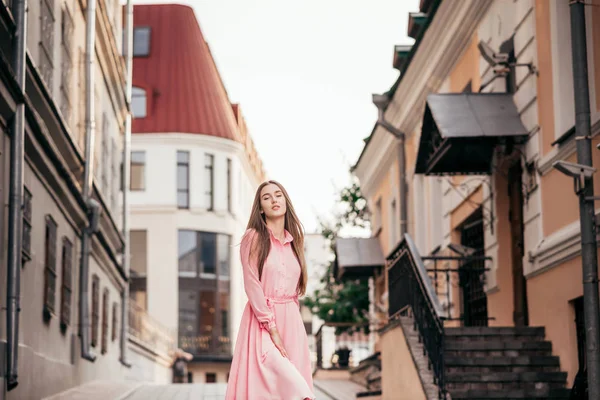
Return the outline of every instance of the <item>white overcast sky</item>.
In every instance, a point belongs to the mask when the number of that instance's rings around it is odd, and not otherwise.
[[[335,206],[336,192],[350,181],[349,169],[357,160],[364,143],[363,139],[369,135],[377,118],[377,112],[371,101],[371,93],[387,91],[399,76],[392,66],[394,44],[410,44],[414,41],[406,36],[408,12],[418,11],[419,0],[226,0],[191,0],[178,2],[193,6],[205,38],[208,42],[231,101],[240,104],[251,134],[270,178],[277,180],[286,187],[308,233],[317,230],[317,216],[329,216]],[[145,5],[155,0],[133,1]]]

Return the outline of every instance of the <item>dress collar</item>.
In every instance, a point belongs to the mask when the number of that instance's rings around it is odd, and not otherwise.
[[[279,240],[273,233],[270,228],[267,227],[267,228],[272,239],[273,240],[275,240],[279,242],[283,245],[293,241],[293,237],[285,228],[284,230],[284,234],[285,236],[284,241],[282,244]]]

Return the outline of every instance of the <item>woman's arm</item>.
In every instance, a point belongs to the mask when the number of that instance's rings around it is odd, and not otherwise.
[[[243,271],[245,291],[253,311],[263,328],[270,331],[276,327],[273,312],[268,306],[258,275],[257,257],[255,244],[258,238],[255,230],[248,230],[242,239],[240,249],[240,253]],[[253,254],[250,256],[251,248]]]

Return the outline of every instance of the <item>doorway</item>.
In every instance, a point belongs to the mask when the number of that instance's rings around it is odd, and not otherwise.
[[[508,175],[509,215],[511,238],[511,254],[513,289],[513,299],[514,303],[513,320],[515,326],[526,326],[529,324],[528,317],[527,292],[527,285],[523,269],[524,245],[524,222],[523,209],[524,205],[523,196],[522,174],[523,172],[520,159],[509,168]]]
[[[461,225],[459,229],[461,240],[461,245],[469,249],[469,254],[459,267],[459,283],[461,291],[461,313],[464,326],[487,326],[488,322],[487,297],[484,287],[485,273],[485,261],[483,258],[485,252],[484,243],[484,225],[482,208],[480,207]],[[469,259],[469,256],[478,258],[473,259]]]

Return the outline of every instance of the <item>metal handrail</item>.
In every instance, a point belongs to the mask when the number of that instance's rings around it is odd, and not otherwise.
[[[415,325],[429,360],[429,365],[432,370],[440,399],[446,399],[444,353],[445,347],[444,342],[443,311],[427,271],[414,243],[409,235],[405,234],[404,238],[387,259],[389,304],[388,312],[390,319],[395,319],[411,310]]]

